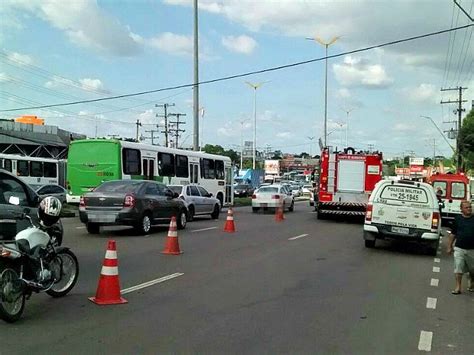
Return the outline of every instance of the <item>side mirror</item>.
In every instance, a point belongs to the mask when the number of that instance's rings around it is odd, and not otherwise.
[[[20,198],[16,196],[10,196],[8,202],[9,204],[16,205],[16,206],[20,205]]]
[[[179,196],[180,195],[176,192],[175,191],[172,195],[173,198],[178,198]]]
[[[212,197],[214,195],[212,193],[208,193],[207,197]]]

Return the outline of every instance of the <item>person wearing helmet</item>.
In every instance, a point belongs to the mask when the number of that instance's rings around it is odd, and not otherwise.
[[[59,199],[53,196],[46,196],[40,203],[38,210],[38,217],[42,224],[46,227],[50,227],[56,223],[57,223],[60,217],[61,209],[61,203]]]

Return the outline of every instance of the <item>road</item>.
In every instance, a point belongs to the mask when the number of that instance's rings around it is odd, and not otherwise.
[[[237,233],[223,233],[225,213],[217,221],[203,218],[188,224],[187,229],[179,232],[179,243],[184,253],[178,257],[161,254],[167,234],[167,226],[155,228],[149,236],[135,236],[126,228],[108,228],[99,235],[89,235],[77,218],[63,220],[66,229],[65,242],[77,254],[81,268],[78,284],[66,298],[53,299],[45,294],[35,295],[27,302],[23,318],[15,324],[0,323],[1,354],[81,354],[102,353],[125,354],[154,353],[253,354],[297,353],[346,354],[413,354],[424,348],[434,354],[474,354],[474,328],[473,324],[474,294],[451,295],[450,291],[454,286],[451,257],[442,250],[436,258],[427,256],[423,247],[380,242],[375,249],[365,249],[359,224],[318,220],[306,201],[296,204],[295,212],[285,214],[285,221],[276,223],[272,214],[252,214],[249,206],[236,209],[234,214]],[[87,300],[95,293],[108,238],[117,240],[120,280],[123,289],[176,273],[184,275],[124,295],[129,304],[113,306],[98,306]]]

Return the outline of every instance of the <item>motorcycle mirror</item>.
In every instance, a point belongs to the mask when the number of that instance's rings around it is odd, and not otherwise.
[[[17,207],[20,203],[20,201],[19,197],[15,196],[10,196],[9,201],[8,199],[9,204],[16,205]]]

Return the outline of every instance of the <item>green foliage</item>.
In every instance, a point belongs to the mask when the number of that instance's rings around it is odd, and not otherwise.
[[[464,168],[467,170],[474,169],[474,110],[473,108],[465,118],[464,118],[459,137],[460,141],[460,149],[463,161]]]
[[[203,151],[207,153],[212,154],[227,156],[231,159],[233,163],[235,163],[239,162],[240,165],[240,155],[232,149],[226,150],[221,146],[219,145],[215,145],[207,144],[203,147]]]

